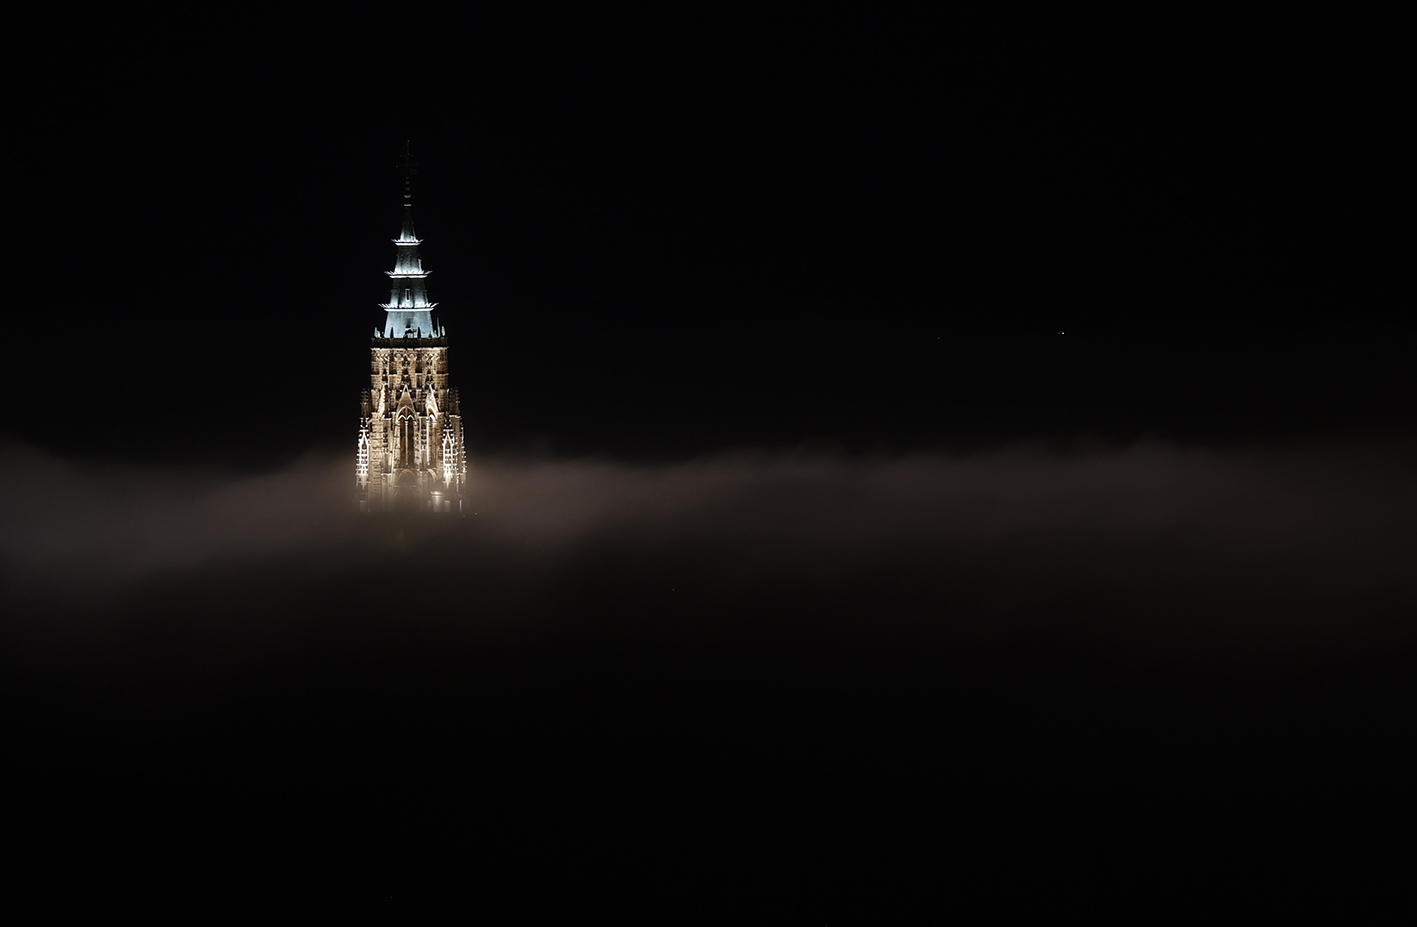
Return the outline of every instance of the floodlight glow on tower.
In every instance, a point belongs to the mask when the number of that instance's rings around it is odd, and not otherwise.
[[[447,333],[431,319],[436,304],[428,300],[424,281],[429,275],[422,267],[412,216],[412,180],[418,169],[407,152],[401,163],[404,182],[402,231],[396,240],[395,269],[386,272],[393,285],[389,302],[379,305],[386,313],[383,330],[375,329],[371,349],[371,388],[363,392],[356,464],[356,497],[360,512],[404,510],[414,511],[461,512],[467,477],[466,457],[457,389],[449,387]]]

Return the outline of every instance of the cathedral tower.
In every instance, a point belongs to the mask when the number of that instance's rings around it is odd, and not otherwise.
[[[419,511],[461,513],[466,479],[466,458],[457,390],[449,387],[447,333],[431,319],[436,304],[428,301],[425,282],[429,275],[422,267],[412,217],[412,184],[418,168],[407,153],[400,164],[404,180],[402,228],[396,243],[395,269],[387,272],[393,284],[382,330],[375,329],[371,350],[371,388],[362,393],[356,469],[357,503],[360,512]]]

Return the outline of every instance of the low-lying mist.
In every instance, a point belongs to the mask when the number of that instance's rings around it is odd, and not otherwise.
[[[599,460],[485,458],[472,461],[466,515],[393,519],[352,515],[350,461],[309,456],[280,471],[234,479],[211,473],[72,463],[14,446],[0,455],[0,478],[19,489],[0,503],[0,559],[10,594],[62,620],[120,612],[169,585],[214,611],[233,596],[259,601],[265,615],[324,594],[352,614],[375,606],[388,621],[474,627],[503,611],[573,620],[578,598],[595,597],[597,621],[613,618],[620,595],[627,612],[651,610],[661,631],[677,622],[736,622],[766,601],[812,600],[826,622],[869,628],[907,618],[927,631],[996,630],[1049,615],[1124,636],[1191,638],[1347,636],[1408,631],[1405,615],[1417,599],[1411,564],[1417,551],[1417,470],[1406,445],[1350,444],[1223,450],[1146,443],[1061,451],[1022,445],[966,455],[922,454],[882,458],[742,451],[669,465],[638,465]],[[827,614],[850,599],[859,614]],[[810,631],[810,613],[793,619]],[[203,602],[204,582],[218,599]]]
[[[926,887],[948,874],[958,892],[1053,872],[1061,886],[1087,886],[1094,860],[1123,847],[1131,885],[1165,870],[1189,901],[1248,865],[1341,849],[1345,859],[1383,862],[1385,823],[1411,790],[1404,730],[1417,697],[1413,666],[1417,485],[1410,447],[1399,443],[1212,449],[1146,444],[1065,450],[1023,445],[979,453],[875,457],[742,451],[670,465],[489,456],[473,461],[466,516],[386,518],[352,514],[352,460],[310,456],[280,471],[249,477],[68,462],[22,447],[0,454],[0,524],[8,746],[28,810],[26,845],[72,854],[72,836],[111,835],[100,862],[130,858],[128,835],[161,833],[168,848],[202,847],[248,885],[320,872],[350,898],[506,897],[513,910],[547,909],[573,882],[594,907],[630,900],[662,912],[706,890],[753,893],[767,871],[780,891],[873,915],[907,897],[879,889],[913,866]],[[206,855],[172,851],[160,871],[139,856],[131,869],[211,879]]]

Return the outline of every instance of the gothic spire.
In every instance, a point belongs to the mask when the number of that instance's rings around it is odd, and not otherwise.
[[[397,246],[394,270],[386,272],[391,279],[392,288],[389,303],[379,304],[387,312],[383,335],[384,338],[433,337],[439,334],[432,321],[431,311],[437,304],[428,301],[425,284],[428,273],[422,269],[418,246],[422,241],[415,235],[412,214],[412,184],[417,172],[417,164],[411,156],[411,146],[407,146],[399,165],[404,181],[402,226],[399,237],[393,241]]]

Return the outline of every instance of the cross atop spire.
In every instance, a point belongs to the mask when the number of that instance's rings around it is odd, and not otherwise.
[[[411,206],[411,197],[412,181],[418,172],[417,162],[411,156],[411,140],[406,140],[406,150],[400,159],[399,168],[404,177],[404,206]]]

